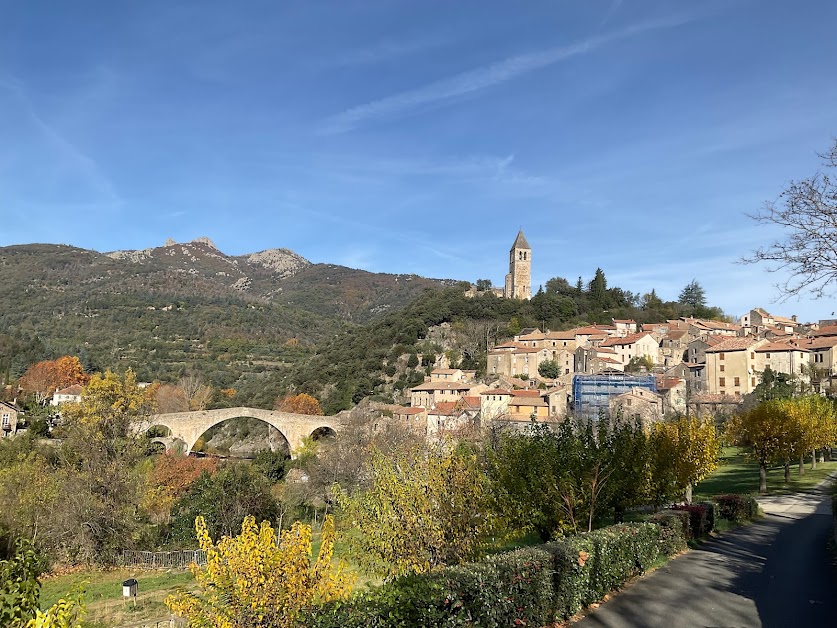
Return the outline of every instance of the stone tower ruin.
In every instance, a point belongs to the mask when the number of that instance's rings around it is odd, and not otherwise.
[[[505,281],[504,295],[506,298],[531,299],[531,249],[521,228],[510,250],[509,272],[506,276]]]

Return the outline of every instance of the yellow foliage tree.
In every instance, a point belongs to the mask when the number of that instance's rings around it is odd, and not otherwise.
[[[720,448],[720,440],[714,425],[711,420],[683,417],[674,422],[658,423],[654,425],[651,437],[657,483],[656,490],[662,494],[671,489],[683,494],[687,503],[691,502],[693,486],[705,478],[717,468]]]
[[[198,517],[195,523],[200,547],[206,552],[207,563],[204,569],[193,564],[191,569],[201,590],[198,594],[179,592],[166,598],[165,602],[171,611],[187,619],[190,626],[211,626],[215,628],[264,627],[293,626],[303,610],[316,603],[347,597],[351,590],[352,578],[345,572],[343,563],[335,565],[332,561],[335,533],[333,518],[327,516],[323,524],[321,546],[317,557],[312,565],[311,526],[297,522],[288,530],[282,532],[277,545],[275,531],[266,520],[257,526],[253,517],[248,516],[243,522],[241,535],[234,537],[223,537],[215,546],[210,537],[203,517]]]
[[[406,452],[396,452],[387,457],[379,451],[374,451],[369,462],[370,488],[350,495],[336,489],[338,502],[348,523],[360,530],[348,540],[366,570],[391,578],[406,573],[421,573],[471,559],[496,524],[487,505],[490,500],[488,479],[480,467],[474,454],[462,449],[439,448],[426,452],[417,449]]]
[[[757,461],[759,468],[759,493],[767,493],[767,464],[777,460],[781,460],[789,442],[788,427],[789,423],[783,400],[771,400],[762,403],[747,412],[732,416],[728,421],[726,427],[727,434],[735,444],[749,448],[752,458]]]
[[[98,373],[92,376],[83,393],[81,402],[76,404],[65,404],[63,412],[67,418],[87,424],[118,423],[137,417],[151,414],[155,408],[156,388],[143,389],[138,386],[134,372],[129,368],[122,377],[108,370],[105,374]]]

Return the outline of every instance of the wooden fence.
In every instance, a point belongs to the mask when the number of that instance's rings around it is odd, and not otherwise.
[[[156,552],[123,550],[121,560],[122,566],[127,567],[146,569],[184,568],[193,563],[201,566],[206,564],[206,553],[202,550],[188,550],[164,552]]]

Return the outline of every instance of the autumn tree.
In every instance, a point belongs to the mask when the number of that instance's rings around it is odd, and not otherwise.
[[[140,505],[151,515],[152,521],[162,523],[169,521],[172,507],[176,501],[184,497],[202,474],[214,475],[218,470],[217,458],[198,458],[182,455],[174,455],[166,453],[154,459],[152,468],[147,476],[145,494]]]
[[[114,560],[118,551],[130,545],[141,524],[136,515],[144,483],[136,464],[146,456],[147,440],[133,429],[132,423],[151,414],[154,409],[153,391],[139,388],[133,371],[129,370],[122,376],[109,372],[94,375],[86,387],[80,404],[66,404],[64,411],[63,442],[60,454],[62,484],[53,516],[57,527],[64,531],[58,542],[63,553],[76,559],[108,563]]]
[[[493,522],[488,505],[489,500],[488,483],[474,453],[463,447],[446,447],[425,451],[415,449],[408,452],[397,452],[387,456],[377,451],[372,454],[367,468],[372,482],[370,488],[350,494],[338,490],[337,497],[344,521],[358,532],[349,538],[350,546],[363,567],[369,571],[390,578],[404,574],[425,572],[471,559],[491,530]]]
[[[46,399],[58,389],[77,384],[84,385],[90,380],[77,356],[64,356],[55,360],[42,361],[32,365],[20,379],[20,385],[24,391],[35,394],[37,403],[45,403]]]
[[[811,467],[816,469],[817,459],[816,450],[832,445],[837,437],[837,424],[835,420],[834,408],[831,401],[818,395],[812,395],[804,397],[784,400],[781,405],[787,420],[787,432],[783,462],[791,456],[798,456],[799,462],[799,474],[803,473],[803,458],[806,453],[811,453]],[[786,465],[786,478],[788,470]]]
[[[323,412],[318,400],[314,397],[306,393],[301,393],[294,395],[288,395],[277,400],[275,404],[275,409],[286,412],[297,414],[322,416]]]
[[[776,285],[783,297],[787,298],[809,292],[817,299],[834,294],[834,285],[837,280],[837,258],[834,244],[837,239],[837,181],[828,172],[837,167],[837,138],[833,146],[821,156],[824,168],[806,179],[790,181],[775,201],[765,203],[761,209],[750,216],[757,223],[782,229],[784,233],[782,238],[756,250],[742,261],[746,263],[766,263],[768,271],[780,273],[788,277]]]
[[[180,385],[164,384],[159,386],[156,392],[156,402],[159,413],[167,413],[182,412],[191,410],[190,404],[185,392]]]
[[[243,626],[263,628],[295,625],[303,611],[317,603],[347,597],[351,590],[352,581],[341,562],[335,565],[332,560],[335,538],[335,526],[330,516],[323,523],[320,548],[316,559],[312,561],[311,527],[298,522],[277,536],[270,524],[264,520],[259,527],[251,515],[243,520],[240,535],[222,538],[217,544],[213,542],[202,517],[197,517],[195,524],[199,545],[207,553],[206,567],[190,566],[200,590],[196,593],[182,591],[166,597],[165,602],[172,612],[187,619],[190,626],[207,626],[226,627]]]
[[[674,465],[675,488],[684,494],[686,503],[691,503],[693,486],[708,476],[717,468],[720,449],[720,440],[714,424],[710,419],[690,418],[682,417],[675,422],[658,424],[654,428],[664,429],[675,444],[674,450],[675,454]]]
[[[782,400],[772,400],[760,404],[748,411],[731,417],[727,423],[727,434],[735,444],[748,448],[752,457],[757,461],[759,469],[759,493],[767,493],[767,464],[781,459],[788,443],[787,428],[788,420]]]

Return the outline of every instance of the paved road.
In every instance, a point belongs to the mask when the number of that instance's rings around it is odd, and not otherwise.
[[[837,626],[837,570],[832,563],[827,544],[832,528],[830,498],[819,493],[759,498],[766,516],[755,523],[725,534],[678,558],[613,597],[575,624],[574,628],[621,628],[650,627],[679,628],[716,627],[817,628]]]

